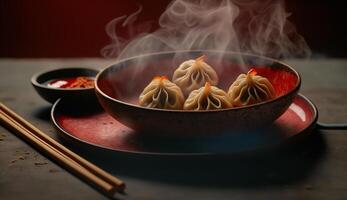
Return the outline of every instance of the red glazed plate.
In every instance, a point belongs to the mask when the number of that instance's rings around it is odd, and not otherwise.
[[[218,136],[186,138],[168,138],[152,137],[137,133],[133,130],[123,125],[105,112],[97,104],[89,105],[85,105],[78,103],[74,103],[63,99],[59,100],[54,104],[51,114],[52,120],[55,126],[60,130],[61,136],[86,145],[110,150],[115,152],[156,155],[204,155],[235,154],[270,148],[283,144],[297,137],[309,134],[316,123],[318,115],[317,110],[313,103],[304,96],[299,94],[284,114],[279,117],[274,123],[266,128],[245,132],[227,133]]]

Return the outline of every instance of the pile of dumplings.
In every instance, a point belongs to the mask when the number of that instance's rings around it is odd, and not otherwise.
[[[160,76],[154,77],[152,81],[145,87],[139,98],[139,104],[144,107],[177,110],[212,110],[236,107],[250,105],[271,99],[275,97],[275,91],[268,79],[257,74],[255,70],[251,70],[246,74],[240,74],[234,82],[230,85],[228,93],[217,87],[219,80],[216,72],[211,66],[204,62],[205,56],[202,56],[194,60],[189,60],[184,62],[175,70],[171,81],[165,76]]]

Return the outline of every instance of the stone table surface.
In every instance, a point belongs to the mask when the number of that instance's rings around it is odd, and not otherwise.
[[[39,71],[63,67],[83,66],[100,69],[112,61],[94,58],[81,59],[0,59],[0,101],[12,109],[39,128],[72,150],[104,169],[125,181],[127,185],[126,194],[117,196],[121,199],[137,199],[141,200],[158,199],[231,199],[235,200],[248,199],[258,200],[279,199],[283,200],[290,199],[347,199],[347,130],[314,130],[314,134],[306,140],[292,146],[266,153],[251,156],[226,158],[176,158],[115,154],[109,155],[102,152],[81,149],[57,137],[57,133],[50,121],[49,114],[51,105],[39,97],[31,86],[30,81],[31,76]],[[9,200],[74,199],[108,199],[106,197],[38,152],[6,129],[0,126],[0,200]],[[339,122],[347,122],[347,59],[334,59],[322,58],[313,60],[288,60],[287,63],[291,64],[301,74],[303,82],[301,92],[315,103],[319,111],[319,121],[328,123]]]

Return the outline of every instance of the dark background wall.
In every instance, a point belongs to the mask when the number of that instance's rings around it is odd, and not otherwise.
[[[170,0],[100,0],[89,1],[75,0],[71,1],[51,0],[32,0],[28,1],[22,0],[0,0],[0,57],[96,57],[101,56],[100,49],[109,43],[109,39],[105,32],[105,25],[112,19],[116,17],[134,12],[137,8],[139,2],[143,7],[143,11],[139,17],[140,21],[146,21],[151,20],[156,21]],[[304,36],[315,54],[337,57],[347,57],[347,52],[345,49],[347,44],[347,31],[346,27],[347,12],[344,5],[336,0],[330,1],[316,0],[318,1],[287,0],[287,10],[292,12],[291,21],[295,23],[299,32]]]

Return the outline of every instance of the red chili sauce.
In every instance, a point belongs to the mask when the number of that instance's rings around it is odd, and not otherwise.
[[[94,86],[94,80],[92,77],[88,77],[80,76],[79,77],[75,77],[63,78],[56,79],[48,82],[47,86],[54,88],[93,88]]]

